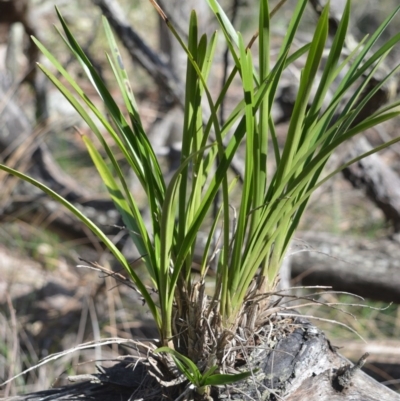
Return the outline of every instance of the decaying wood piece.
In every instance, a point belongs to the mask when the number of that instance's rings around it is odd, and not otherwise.
[[[339,347],[341,352],[348,358],[354,360],[364,353],[368,352],[369,356],[368,359],[368,363],[380,363],[395,364],[399,365],[400,359],[400,339],[377,339],[375,340],[370,340],[366,343],[359,340],[355,340],[351,341],[347,340],[335,340],[335,346]]]
[[[280,340],[275,348],[268,356],[263,367],[268,379],[263,384],[270,389],[270,394],[276,391],[277,397],[272,399],[299,400],[323,401],[334,400],[361,400],[365,401],[380,400],[399,400],[400,396],[377,383],[361,371],[358,367],[351,364],[341,356],[325,337],[324,334],[303,318],[297,318],[295,322],[300,325],[292,333]],[[308,392],[309,385],[318,390],[314,392]],[[343,384],[338,386],[337,381]],[[271,374],[274,370],[276,374]]]
[[[130,400],[134,401],[139,398],[134,397],[135,391],[140,395],[139,399],[145,399],[151,401],[160,400],[160,388],[155,378],[148,374],[147,367],[143,364],[131,358],[127,359],[118,363],[111,368],[98,367],[99,371],[91,375],[73,376],[71,382],[77,382],[71,385],[60,388],[56,388],[22,396],[9,398],[7,400],[11,401],[33,400],[31,401],[48,400],[71,400],[76,399],[101,401]]]
[[[343,171],[343,175],[355,188],[363,190],[369,199],[379,207],[385,215],[386,219],[392,223],[396,233],[400,231],[400,178],[378,155],[374,154],[353,164]],[[355,141],[349,149],[347,159],[349,160],[371,150],[373,148],[365,138],[360,138]]]
[[[291,259],[292,277],[297,285],[327,285],[338,291],[347,291],[364,297],[382,301],[400,303],[400,280],[399,276],[400,266],[400,247],[397,241],[385,240],[374,240],[358,239],[349,237],[343,238],[331,234],[304,232],[298,235],[297,240],[293,241],[292,246],[293,255]]]
[[[400,342],[396,339],[377,339],[375,340],[370,340],[366,343],[360,340],[335,340],[334,344],[339,348],[341,353],[347,358],[351,360],[357,360],[359,356],[368,352],[369,355],[368,360],[364,368],[368,374],[398,392],[400,391]]]

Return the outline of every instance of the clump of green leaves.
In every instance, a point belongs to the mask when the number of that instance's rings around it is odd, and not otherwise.
[[[76,58],[104,103],[106,114],[96,106],[82,88],[43,44],[34,38],[36,45],[64,78],[63,82],[47,67],[40,65],[41,69],[79,113],[96,136],[106,155],[105,160],[89,137],[82,137],[90,155],[139,251],[158,296],[156,301],[120,251],[94,223],[60,195],[29,177],[6,166],[0,168],[35,185],[61,203],[79,218],[105,245],[126,270],[147,303],[159,330],[162,344],[171,348],[177,347],[177,338],[187,336],[181,351],[195,361],[205,357],[202,350],[190,356],[190,330],[195,330],[204,321],[211,322],[208,327],[216,341],[211,352],[215,354],[229,342],[227,332],[234,333],[238,325],[253,326],[258,314],[253,314],[252,324],[243,320],[250,308],[261,313],[268,304],[266,293],[273,291],[283,258],[313,191],[346,166],[399,140],[398,138],[350,161],[321,179],[325,164],[337,147],[367,129],[399,115],[396,103],[384,107],[360,122],[356,120],[365,105],[379,89],[398,69],[391,71],[367,96],[364,91],[380,64],[400,39],[400,32],[375,51],[377,40],[398,11],[393,12],[370,38],[366,39],[345,58],[342,54],[349,23],[351,1],[347,3],[332,44],[327,45],[329,5],[322,12],[310,43],[293,51],[293,42],[308,1],[298,0],[276,59],[272,60],[270,51],[271,27],[269,4],[267,0],[259,0],[258,61],[254,62],[251,48],[235,30],[217,0],[206,0],[217,19],[234,64],[226,83],[214,99],[207,84],[217,46],[217,34],[199,36],[196,13],[191,14],[187,44],[179,35],[159,7],[157,9],[187,54],[181,164],[167,186],[159,162],[143,128],[140,115],[118,47],[107,20],[102,19],[110,50],[107,58],[124,101],[124,109],[120,108],[69,29],[62,16],[58,13],[63,31],[60,35],[71,54]],[[271,111],[284,70],[302,56],[307,59],[299,81],[299,88],[283,150],[279,147]],[[110,136],[139,180],[147,197],[151,219],[151,228],[147,227],[118,162],[104,135]],[[215,198],[220,191],[223,197],[220,208],[208,232],[201,263],[201,280],[197,283],[192,281],[191,269],[197,237],[211,211]],[[230,191],[238,182],[229,175],[230,165],[241,145],[245,146],[245,166],[240,206],[234,219],[231,210]],[[210,362],[202,374],[186,357],[173,354],[177,364],[193,384],[200,388],[214,383],[215,364]],[[213,239],[219,225],[223,226],[213,297],[204,296],[204,276],[214,255]],[[236,76],[240,78],[244,95],[225,121],[219,121],[218,112]],[[327,103],[326,94],[340,75],[340,82]],[[275,171],[267,172],[268,157],[274,158]],[[318,73],[323,55],[329,49],[320,79]],[[182,321],[187,323],[189,334],[178,326]],[[316,84],[316,94],[311,97],[311,89]],[[205,114],[203,99],[209,108]]]
[[[161,347],[154,351],[158,353],[164,352],[172,355],[173,360],[180,371],[194,387],[199,394],[204,394],[208,392],[210,386],[227,385],[247,378],[251,376],[251,372],[243,372],[235,374],[224,374],[216,373],[218,366],[214,365],[209,368],[203,373],[201,373],[198,367],[188,358],[174,350],[168,347]]]

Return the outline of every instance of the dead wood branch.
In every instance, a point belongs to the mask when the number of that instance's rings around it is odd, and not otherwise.
[[[363,190],[367,196],[384,214],[387,220],[393,224],[395,232],[400,232],[400,178],[376,153],[352,165],[343,171],[343,175],[355,188]],[[365,138],[361,138],[353,142],[353,143],[345,160],[349,160],[371,150],[373,148]]]
[[[400,247],[398,242],[384,239],[378,240],[369,240],[335,236],[331,234],[315,233],[303,233],[298,233],[298,237],[293,241],[292,248],[293,254],[291,258],[292,278],[296,284],[301,283],[305,285],[323,285],[332,286],[334,290],[350,292],[364,297],[382,301],[400,303],[400,278],[398,273],[400,269]]]

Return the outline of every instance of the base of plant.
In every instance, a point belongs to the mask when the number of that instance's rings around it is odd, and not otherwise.
[[[351,400],[376,401],[400,401],[400,395],[394,393],[365,374],[357,366],[352,367],[346,359],[342,357],[321,332],[307,320],[301,317],[292,317],[274,316],[261,332],[252,337],[253,344],[243,348],[238,354],[236,368],[242,370],[253,370],[254,374],[246,380],[227,386],[219,386],[211,387],[209,392],[200,395],[182,375],[171,373],[161,360],[159,355],[151,352],[148,345],[138,346],[138,350],[142,351],[141,356],[126,357],[111,368],[100,368],[98,373],[71,378],[75,381],[81,379],[83,382],[19,397],[15,401],[29,400],[36,401],[44,397],[48,400],[87,399],[98,401],[109,401],[118,399],[122,401],[147,400],[151,401],[168,400],[244,400],[327,401]]]

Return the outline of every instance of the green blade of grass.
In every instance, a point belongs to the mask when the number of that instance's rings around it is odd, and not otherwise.
[[[140,212],[135,202],[128,202],[129,197],[125,196],[114,178],[114,174],[110,170],[93,144],[87,137],[83,136],[82,138],[95,165],[105,185],[125,224],[131,233],[131,237],[139,252],[142,255],[152,279],[158,289],[159,281],[157,270],[155,267],[155,256],[153,252],[153,247],[146,229]],[[117,164],[113,167],[118,169],[117,176],[122,177],[122,173]]]
[[[318,22],[311,45],[307,59],[300,81],[300,86],[289,126],[287,138],[281,160],[277,170],[277,177],[276,179],[278,184],[283,180],[290,166],[291,162],[298,148],[301,137],[301,129],[305,116],[309,97],[311,92],[311,88],[314,81],[320,63],[328,33],[328,29],[329,7],[325,7]]]
[[[229,271],[228,283],[230,290],[234,292],[240,279],[241,255],[247,229],[247,225],[249,220],[247,216],[251,208],[251,196],[254,195],[255,187],[258,183],[253,179],[259,173],[255,171],[255,158],[258,159],[258,154],[254,154],[254,149],[258,150],[255,146],[255,132],[256,128],[253,114],[254,104],[253,79],[253,69],[251,52],[246,50],[242,37],[239,34],[239,43],[241,70],[245,103],[246,141],[246,151],[244,180],[238,220],[236,229],[231,261],[228,271]],[[222,309],[221,313],[229,316],[231,314],[229,298],[227,298],[221,301],[221,307],[228,310]],[[231,294],[227,291],[227,297]]]

